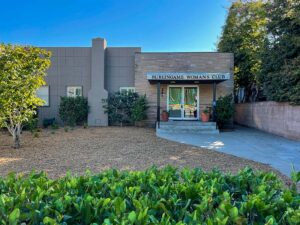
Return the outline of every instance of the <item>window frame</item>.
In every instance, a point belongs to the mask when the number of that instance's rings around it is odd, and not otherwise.
[[[78,97],[83,97],[83,86],[77,85],[68,86],[70,85],[66,86],[66,96],[69,97],[75,97],[73,98]],[[69,91],[67,90],[70,88],[75,88],[75,93],[74,91],[75,95],[75,96],[70,96],[68,95]],[[76,96],[76,90],[78,88],[82,89],[81,90],[81,95],[80,96]]]
[[[135,87],[120,87],[119,90],[121,94],[123,91],[127,91],[125,92],[128,93],[130,91],[134,93],[136,92],[136,91]]]

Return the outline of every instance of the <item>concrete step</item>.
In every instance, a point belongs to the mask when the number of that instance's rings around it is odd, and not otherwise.
[[[175,126],[169,125],[161,125],[160,124],[159,129],[170,130],[180,130],[184,129],[195,130],[216,130],[216,127],[214,126],[185,126],[181,125],[183,126],[179,126],[173,125]]]
[[[160,126],[158,127],[157,125],[157,132],[177,133],[184,133],[203,134],[219,134],[219,130],[215,128],[217,127],[215,122],[211,122],[191,121],[169,121],[167,122],[160,122]]]
[[[204,124],[195,124],[191,125],[187,124],[168,124],[160,123],[160,127],[166,127],[164,128],[171,127],[192,127],[196,128],[199,127],[208,128],[213,127],[211,128],[216,128],[216,124],[206,125],[208,124],[202,125]]]
[[[219,130],[218,129],[212,130],[193,130],[187,129],[175,130],[171,130],[157,129],[156,133],[164,133],[173,134],[171,133],[178,134],[182,134],[180,133],[185,134],[219,134]]]
[[[185,125],[194,126],[210,126],[214,125],[215,127],[216,123],[217,122],[209,122],[193,121],[174,121],[170,120],[166,122],[161,121],[160,124],[169,125],[175,125],[180,126],[182,125],[187,126]]]

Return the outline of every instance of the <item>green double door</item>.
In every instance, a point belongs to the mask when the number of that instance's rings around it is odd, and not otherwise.
[[[179,120],[198,120],[199,116],[199,87],[197,86],[179,86],[175,85],[173,86],[169,86],[168,89],[168,93],[167,104],[169,113],[169,117],[170,119]]]

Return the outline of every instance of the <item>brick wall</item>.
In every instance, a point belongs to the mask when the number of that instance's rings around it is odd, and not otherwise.
[[[249,103],[237,104],[235,106],[235,110],[236,110],[234,119],[236,123],[247,126],[252,127],[271,133],[292,139],[300,140],[300,106],[292,106],[287,103],[279,103],[270,101],[268,102]]]

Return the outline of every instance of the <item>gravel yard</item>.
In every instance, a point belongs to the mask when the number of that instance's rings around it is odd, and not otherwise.
[[[215,167],[223,171],[236,173],[238,170],[247,166],[257,169],[271,171],[275,171],[269,166],[222,153],[169,141],[156,137],[154,129],[137,128],[129,127],[122,128],[118,127],[106,127],[104,128],[87,128],[89,129],[77,128],[66,133],[63,128],[57,129],[54,134],[51,130],[43,130],[39,133],[39,137],[35,137],[29,132],[24,132],[21,141],[22,148],[18,150],[12,149],[12,138],[5,132],[0,133],[0,175],[5,176],[11,171],[27,173],[32,170],[45,171],[53,178],[63,176],[69,170],[74,174],[82,174],[88,169],[94,173],[111,168],[138,170],[144,169],[154,165],[161,167],[169,164],[180,168],[185,167],[200,167],[205,170],[209,170]]]

